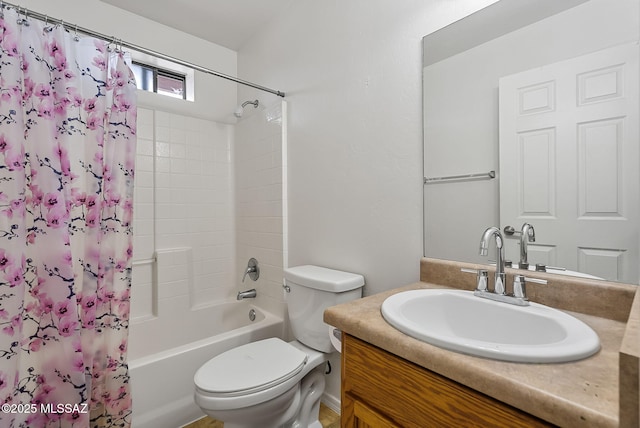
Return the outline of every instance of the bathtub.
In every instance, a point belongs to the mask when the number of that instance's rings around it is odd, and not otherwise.
[[[225,351],[246,343],[271,337],[283,337],[283,319],[258,308],[247,301],[234,301],[203,308],[180,317],[179,321],[173,320],[171,327],[163,325],[162,317],[131,326],[129,340],[129,363],[133,405],[132,428],[177,428],[204,416],[193,400],[194,387],[193,378],[197,369],[208,360]],[[250,313],[256,317],[250,320]],[[169,332],[168,328],[178,331]]]

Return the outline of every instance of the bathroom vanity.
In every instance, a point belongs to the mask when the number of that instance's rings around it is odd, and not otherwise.
[[[589,325],[600,336],[601,350],[591,357],[570,363],[540,364],[511,363],[471,356],[446,350],[412,338],[395,329],[383,319],[379,309],[386,298],[399,292],[422,288],[459,288],[471,290],[475,287],[475,278],[460,272],[460,268],[477,269],[479,265],[423,258],[421,265],[421,282],[326,309],[324,321],[343,330],[342,357],[342,427],[504,426],[571,426],[628,427],[638,426],[639,411],[638,372],[640,357],[640,338],[638,330],[640,307],[640,294],[637,286],[540,274],[549,283],[545,285],[532,284],[529,289],[530,300],[566,311]],[[484,320],[468,320],[479,324]]]

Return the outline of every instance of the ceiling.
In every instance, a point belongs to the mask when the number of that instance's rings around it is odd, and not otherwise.
[[[293,0],[156,0],[152,1],[112,0],[101,0],[101,1],[214,43],[236,51],[263,26],[272,19]]]

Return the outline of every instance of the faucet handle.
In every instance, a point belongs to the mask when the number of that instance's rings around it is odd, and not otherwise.
[[[477,284],[476,289],[482,291],[487,291],[488,289],[488,271],[485,269],[479,269],[477,273]]]
[[[488,291],[488,270],[484,269],[470,269],[462,268],[461,271],[465,273],[472,273],[477,275],[476,280],[476,290],[483,291]]]
[[[513,281],[513,293],[514,297],[519,298],[523,298],[521,299],[527,300],[526,291],[526,279],[524,275],[515,275]]]
[[[525,281],[530,282],[541,284],[548,284],[548,281],[543,279],[527,277],[524,277]]]
[[[519,236],[521,235],[521,231],[517,231],[513,226],[508,226],[505,226],[503,230],[506,236]]]
[[[564,267],[561,267],[549,266],[547,264],[546,269],[549,270],[554,270],[565,271],[568,270]]]
[[[524,300],[528,300],[526,293],[526,282],[532,282],[542,284],[547,284],[547,281],[542,279],[526,277],[523,275],[515,275],[513,282],[513,297],[520,298]]]
[[[256,281],[259,277],[260,271],[258,265],[258,261],[254,258],[250,258],[246,269],[242,278],[242,280],[243,284],[248,274],[249,278],[253,281]]]

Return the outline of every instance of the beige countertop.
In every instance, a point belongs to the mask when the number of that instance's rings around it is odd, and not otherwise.
[[[380,312],[381,303],[390,295],[407,290],[423,288],[443,288],[443,284],[422,273],[420,282],[329,308],[325,312],[324,321],[345,332],[419,365],[524,411],[560,426],[603,427],[619,427],[619,354],[623,341],[628,342],[627,322],[573,311],[566,311],[586,323],[596,331],[601,341],[601,350],[593,356],[576,362],[555,364],[530,364],[502,362],[449,351],[412,338],[391,327],[383,318]],[[622,287],[620,306],[626,307],[627,315],[631,310],[634,289]],[[638,400],[637,382],[634,391],[630,391],[631,400]],[[472,265],[455,263],[451,272],[459,271],[459,266],[472,267]],[[637,369],[637,360],[631,362],[631,370]],[[425,258],[421,264],[424,269]]]

